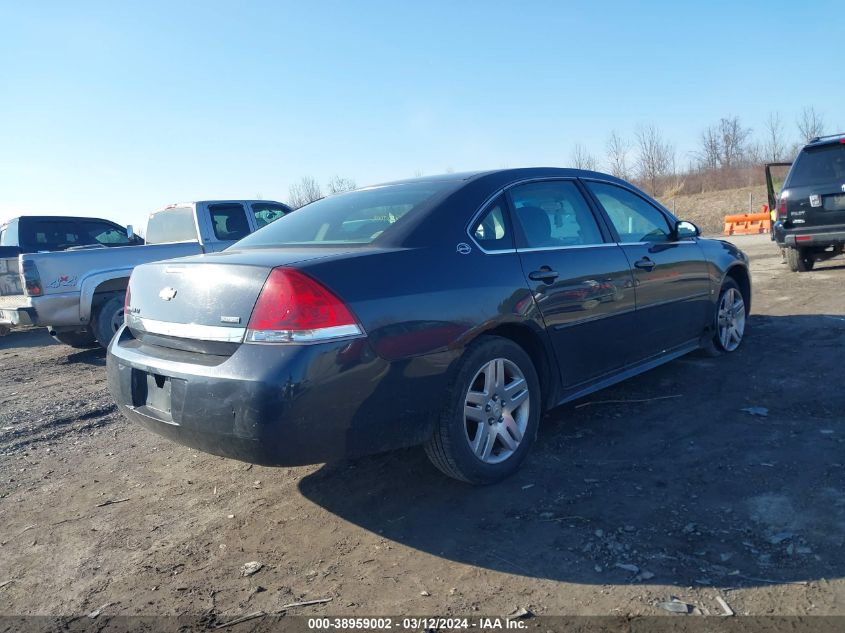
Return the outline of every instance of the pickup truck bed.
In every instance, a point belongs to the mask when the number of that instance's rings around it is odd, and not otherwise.
[[[147,229],[147,244],[142,246],[104,247],[83,248],[53,252],[23,253],[0,258],[0,326],[34,325],[47,327],[57,340],[78,347],[87,347],[97,343],[105,347],[123,321],[123,299],[131,272],[139,264],[222,250],[261,226],[291,211],[289,207],[273,201],[196,201],[172,205],[151,214]]]

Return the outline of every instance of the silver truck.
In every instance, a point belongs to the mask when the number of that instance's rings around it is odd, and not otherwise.
[[[23,325],[45,326],[56,340],[76,348],[90,347],[98,343],[105,348],[123,322],[124,296],[133,267],[140,264],[196,254],[221,251],[252,232],[290,212],[291,208],[278,202],[261,200],[215,200],[173,204],[150,214],[146,230],[146,245],[119,247],[88,246],[56,252],[35,252],[0,258],[0,328]]]

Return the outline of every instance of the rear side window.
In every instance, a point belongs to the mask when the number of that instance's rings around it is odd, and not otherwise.
[[[490,204],[470,232],[478,244],[484,249],[489,251],[511,249],[513,248],[513,242],[510,231],[506,224],[505,213],[505,196],[501,196]]]
[[[440,194],[455,187],[455,181],[423,181],[380,186],[330,196],[314,202],[286,215],[243,239],[239,244],[238,248],[257,248],[285,245],[297,246],[348,245],[361,245],[368,244],[391,231],[393,227],[409,216],[433,203]]]
[[[59,220],[27,220],[20,223],[19,229],[20,233],[19,240],[20,246],[26,249],[36,251],[54,251],[91,243],[82,236],[79,225],[71,221]]]
[[[244,208],[241,204],[233,203],[224,203],[222,204],[213,204],[208,207],[214,233],[217,239],[228,241],[235,241],[241,239],[250,233],[250,229]]]
[[[271,203],[252,203],[251,205],[257,228],[261,228],[273,222],[290,212],[290,209],[281,204]]]
[[[186,207],[174,207],[152,213],[149,218],[147,228],[146,243],[151,244],[190,241],[197,241],[197,232],[194,220],[193,207]]]
[[[551,181],[530,183],[514,187],[509,191],[514,205],[515,220],[520,226],[522,234],[517,245],[524,248],[548,248],[600,244],[604,242],[596,220],[585,199],[572,181]]]
[[[588,182],[587,185],[597,198],[607,213],[619,236],[621,243],[656,242],[664,242],[668,240],[670,235],[670,227],[668,221],[662,212],[639,196],[623,188],[606,183]]]
[[[788,179],[788,187],[795,187],[833,183],[840,184],[845,181],[845,144],[837,143],[804,150],[798,155]]]

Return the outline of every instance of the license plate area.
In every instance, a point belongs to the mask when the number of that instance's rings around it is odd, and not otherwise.
[[[173,414],[173,390],[174,382],[180,385],[183,381],[160,374],[133,369],[132,384],[132,398],[134,407],[144,413],[165,422],[174,423]]]

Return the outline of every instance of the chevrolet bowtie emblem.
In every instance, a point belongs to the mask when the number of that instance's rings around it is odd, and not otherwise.
[[[160,291],[158,296],[165,301],[169,301],[173,299],[177,293],[177,289],[170,287],[165,287]]]

